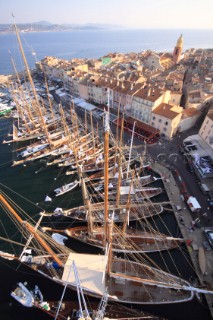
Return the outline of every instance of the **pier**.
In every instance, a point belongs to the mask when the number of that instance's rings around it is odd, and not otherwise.
[[[194,230],[191,229],[192,222],[195,218],[187,206],[186,202],[182,200],[180,191],[172,174],[170,170],[156,162],[152,164],[152,169],[162,177],[163,184],[174,210],[173,210],[176,220],[181,231],[182,235],[186,242],[186,246],[192,262],[193,266],[198,278],[200,287],[205,288],[208,290],[213,290],[213,257],[212,250],[206,250],[204,249],[206,261],[206,266],[205,271],[206,272],[202,273],[199,263],[199,258],[198,256],[199,248],[202,247],[205,240],[203,233],[203,228],[194,228]],[[213,295],[209,294],[204,294],[212,317],[213,319]],[[178,205],[179,210],[176,209]]]

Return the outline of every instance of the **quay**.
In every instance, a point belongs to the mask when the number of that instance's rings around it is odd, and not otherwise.
[[[192,261],[194,269],[196,273],[199,280],[199,285],[208,290],[213,290],[213,257],[212,250],[205,250],[206,265],[206,269],[204,273],[202,273],[199,263],[198,252],[200,247],[203,247],[203,242],[205,241],[203,233],[203,228],[196,228],[192,231],[190,227],[192,224],[193,219],[191,213],[188,208],[186,203],[182,200],[180,191],[178,187],[171,171],[167,168],[156,162],[151,165],[153,171],[157,173],[161,176],[166,192],[171,203],[173,207],[175,216],[183,237],[185,241],[190,240],[188,246],[186,242],[187,249]],[[213,295],[209,294],[204,294],[212,317],[213,319]],[[177,205],[181,209],[179,210],[175,209]],[[182,219],[179,218],[182,217]]]

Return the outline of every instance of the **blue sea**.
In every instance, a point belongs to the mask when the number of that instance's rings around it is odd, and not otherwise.
[[[107,31],[103,30],[93,31],[37,32],[29,33],[21,33],[21,39],[28,62],[31,68],[35,67],[35,62],[40,60],[47,56],[53,56],[64,59],[81,58],[98,58],[112,52],[119,52],[123,53],[134,52],[140,52],[149,49],[158,52],[172,52],[178,38],[182,33],[184,38],[184,50],[191,48],[213,48],[213,30],[176,30],[178,29],[168,30],[164,29],[152,30],[125,30]],[[11,58],[15,60],[16,67],[19,71],[23,70],[23,63],[20,54],[17,40],[15,34],[0,34],[0,74],[10,74],[14,73],[12,65]]]

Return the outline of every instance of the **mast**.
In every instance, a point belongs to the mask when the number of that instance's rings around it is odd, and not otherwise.
[[[104,183],[104,223],[105,243],[109,241],[108,228],[108,183],[109,179],[108,174],[108,168],[109,148],[109,125],[108,112],[105,111],[105,115],[104,132],[104,178],[105,176]]]
[[[20,79],[19,75],[16,68],[15,63],[12,57],[11,58],[12,64],[17,78],[18,82],[19,85],[18,90],[20,90],[22,95],[21,94],[21,98],[22,102],[24,102],[23,100],[24,94]],[[23,116],[23,112],[21,107],[20,109],[17,110],[20,112],[24,122],[25,122],[26,128],[28,132],[30,132],[25,116]],[[32,114],[29,106],[28,105],[28,104],[25,100],[25,104],[26,103],[29,115],[29,117],[33,124],[34,125]],[[17,102],[15,101],[17,105],[18,101]],[[14,94],[13,97],[15,96]]]
[[[88,130],[87,119],[87,113],[86,108],[84,113],[85,125],[85,133],[86,135]]]
[[[135,125],[136,121],[134,121],[132,134],[130,148],[129,153],[129,157],[127,169],[127,180],[128,178],[130,166],[131,157],[132,149],[133,142],[134,136]]]
[[[123,234],[125,234],[127,226],[129,223],[129,214],[131,203],[131,191],[133,187],[134,172],[133,171],[131,182],[130,184],[128,196],[126,208],[126,214],[124,222],[122,229]]]
[[[15,30],[19,46],[21,52],[22,58],[24,62],[27,74],[32,90],[35,101],[37,107],[39,107],[39,102],[35,88],[35,87],[30,71],[25,55],[22,45],[18,29],[16,25],[16,23],[14,23]],[[37,110],[34,106],[34,104],[32,100],[32,105],[36,114],[37,114]]]
[[[39,104],[38,106],[39,114],[42,121],[42,123],[44,130],[46,136],[51,149],[52,149],[52,144],[50,143],[52,143],[50,138],[49,133],[47,129],[46,124],[44,120],[44,118]],[[44,109],[44,103],[42,99],[42,105]]]
[[[12,96],[13,94],[13,100],[15,101],[16,105],[16,106],[18,113],[19,114],[21,115],[21,119],[22,119],[25,125],[27,131],[30,135],[30,129],[26,120],[26,117],[23,112],[22,108],[19,103],[17,99],[15,94],[13,92]],[[14,87],[12,84],[12,88],[14,92]],[[19,125],[18,126],[19,128]]]
[[[63,265],[63,263],[57,256],[49,246],[42,238],[37,232],[35,228],[27,222],[21,219],[21,218],[11,206],[1,194],[0,195],[0,200],[13,215],[20,224],[25,226],[31,234],[35,235],[34,236],[42,246],[43,248],[47,250],[47,251],[53,258],[60,267],[64,266]]]
[[[90,111],[90,116],[91,128],[92,134],[93,146],[93,150],[95,154],[95,140],[94,133],[93,118],[92,111]]]
[[[109,181],[108,172],[109,149],[109,129],[110,131],[109,124],[109,113],[105,112],[104,136],[104,188],[104,232],[105,236],[103,240],[103,245],[105,246],[106,250],[106,257],[107,261],[106,266],[106,274],[109,275],[111,270],[112,252],[112,237],[113,217],[110,221],[108,215],[108,185]]]
[[[77,164],[77,165],[79,169],[79,178],[81,182],[82,192],[84,203],[85,206],[87,211],[87,215],[88,231],[89,235],[92,234],[93,230],[93,224],[91,210],[91,205],[88,192],[85,183],[84,178],[82,172],[82,166],[81,166]]]
[[[118,175],[117,188],[116,203],[116,207],[120,206],[119,205],[120,199],[120,187],[122,175],[122,170],[121,165],[122,167],[121,158],[121,150],[119,150],[118,168]]]
[[[34,84],[30,71],[25,55],[22,45],[18,29],[16,25],[16,23],[14,23],[15,30],[19,45],[21,53],[26,69],[30,84],[32,88],[35,100],[37,105],[39,105],[39,103],[36,92]]]
[[[53,110],[52,103],[50,98],[48,85],[46,77],[45,78],[45,83],[47,94],[49,104],[50,108],[53,121],[53,125],[55,125],[55,116],[53,112]]]
[[[120,114],[120,108],[121,100],[121,96],[119,99],[118,111],[117,118],[116,134],[116,141],[118,144],[118,127],[119,129],[118,122]]]

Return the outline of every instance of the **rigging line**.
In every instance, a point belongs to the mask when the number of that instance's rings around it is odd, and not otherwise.
[[[22,43],[24,39],[24,43],[26,44],[26,48],[27,46],[31,52],[31,53],[35,58],[35,62],[38,62],[36,53],[33,49],[32,45],[30,45],[26,38],[27,37],[22,36],[24,35],[22,34],[21,33]]]
[[[12,164],[13,162],[11,159],[10,161],[3,163],[1,163],[0,167],[3,167],[7,165],[8,164]]]
[[[9,190],[13,193],[17,195],[25,200],[37,208],[38,208],[43,211],[45,209],[41,207],[33,202],[27,198],[23,196],[17,192],[5,185],[0,182],[0,186],[2,186],[8,190]],[[1,192],[5,193],[1,190],[0,188],[0,192]]]
[[[180,275],[180,273],[176,264],[174,260],[171,255],[170,251],[168,250],[167,250],[171,260],[173,263],[173,264],[175,267],[179,275]],[[168,272],[170,272],[169,268],[163,256],[163,254],[160,250],[159,253],[161,257]],[[155,221],[151,215],[151,218],[153,222],[157,229],[158,229]],[[162,221],[161,217],[159,217],[161,220]],[[166,228],[167,230],[169,229],[167,228]],[[145,219],[146,221],[146,218]]]
[[[153,264],[157,270],[153,272],[159,271],[157,272],[162,271],[163,271],[162,268],[161,268],[149,257],[148,256],[146,253],[142,253],[141,255],[137,253],[133,253],[129,255],[133,258],[134,261],[141,263],[142,256],[143,257],[144,257],[147,259],[146,262],[147,265],[148,261],[152,264],[150,265],[149,265],[152,269]],[[160,274],[160,276],[167,279],[167,278],[170,279],[169,274],[168,272],[165,276],[165,274]]]
[[[14,208],[15,208],[21,213],[27,217],[28,219],[34,223],[35,223],[35,222],[32,216],[28,215],[19,205],[18,207],[18,204],[13,201],[7,194],[3,192],[4,191],[0,189],[0,191],[8,201],[8,202],[12,203]],[[14,191],[12,190],[11,190],[12,192]],[[18,192],[17,195],[19,195]],[[20,196],[22,197],[21,194]]]
[[[1,225],[9,241],[9,237],[5,228],[2,222],[2,220],[0,220]],[[15,252],[15,250],[13,246],[12,247],[13,252]],[[1,236],[0,239],[2,240]],[[3,237],[3,239],[4,239],[4,238]]]
[[[25,244],[9,239],[5,238],[0,236],[0,240],[2,240],[9,243],[21,246],[22,247],[26,246],[25,245]],[[43,253],[44,250],[40,250],[37,248],[36,250],[39,252]],[[27,248],[34,250],[35,248],[30,246]],[[15,252],[15,251],[16,250],[12,251]]]

